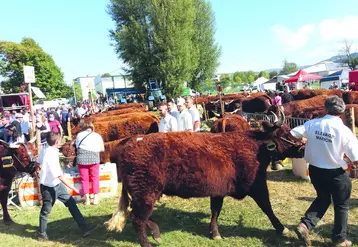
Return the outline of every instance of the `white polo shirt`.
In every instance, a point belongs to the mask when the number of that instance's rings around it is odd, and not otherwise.
[[[192,121],[193,127],[194,129],[194,123],[198,121],[200,124],[200,114],[198,110],[195,106],[193,106],[189,109],[188,110],[192,117]],[[200,130],[200,126],[199,124],[199,129],[193,131],[197,131]]]
[[[172,116],[171,116],[168,112],[165,118],[162,117],[160,121],[159,128],[159,132],[174,132],[178,130],[177,122],[176,118]]]
[[[190,113],[185,109],[183,111],[179,113],[178,120],[178,131],[192,131],[193,129],[192,117]]]
[[[59,161],[59,151],[56,147],[52,147],[47,145],[42,149],[40,154],[36,162],[41,164],[40,179],[40,184],[50,187],[53,187],[61,183],[61,181],[58,177],[62,175],[64,175],[63,174]]]
[[[343,124],[342,120],[338,117],[330,115],[327,115],[322,118],[310,120],[303,125],[297,127],[291,130],[291,134],[295,137],[299,138],[306,137],[307,141],[305,149],[305,158],[310,164],[320,168],[329,169],[335,169],[340,168],[347,169],[347,165],[343,158],[344,154],[345,154],[349,157],[351,161],[358,161],[358,143],[357,139],[349,128]]]

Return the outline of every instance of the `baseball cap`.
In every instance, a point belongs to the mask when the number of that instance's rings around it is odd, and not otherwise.
[[[185,104],[185,100],[183,98],[179,98],[178,100],[177,98],[177,106],[183,106]]]

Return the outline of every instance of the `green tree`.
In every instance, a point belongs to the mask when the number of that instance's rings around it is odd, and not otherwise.
[[[223,88],[227,87],[232,85],[233,79],[233,78],[232,74],[224,74],[220,76],[220,82]]]
[[[340,55],[343,59],[343,63],[347,64],[348,66],[351,70],[355,70],[358,66],[358,57],[353,54],[352,43],[351,43],[346,40],[344,40],[344,45],[341,50],[340,53]]]
[[[283,67],[281,71],[280,70],[280,74],[285,75],[287,75],[292,73],[298,71],[298,67],[296,63],[290,62],[289,62],[285,59],[283,62]]]
[[[115,29],[110,31],[110,35],[117,54],[129,68],[126,72],[130,75],[137,88],[146,85],[151,78],[159,81],[169,97],[181,95],[184,82],[197,90],[205,79],[211,78],[218,64],[219,51],[213,39],[215,29],[211,5],[205,0],[185,0],[181,1],[169,0],[111,0],[108,8],[108,12],[115,23]],[[196,9],[200,6],[204,9]]]
[[[269,74],[269,79],[271,79],[279,74],[278,73],[277,71],[271,71]]]
[[[40,88],[48,98],[46,99],[51,99],[61,97],[68,98],[71,93],[71,88],[64,84],[64,76],[60,68],[55,63],[51,56],[42,50],[42,49],[32,38],[24,38],[18,45],[18,43],[3,41],[0,42],[0,74],[7,79],[2,83],[2,87],[5,93],[15,93],[20,91],[20,85],[24,82],[23,69],[23,65],[34,66],[36,81],[35,86]]]
[[[243,81],[240,75],[241,72],[235,72],[233,76],[233,82],[237,85],[241,84]]]
[[[100,76],[102,77],[110,77],[112,75],[109,73],[105,73]]]
[[[215,42],[215,38],[214,37],[216,29],[215,28],[215,16],[210,2],[203,0],[194,0],[195,7],[196,13],[194,24],[194,28],[195,32],[193,36],[194,49],[197,51],[197,55],[198,63],[193,73],[190,83],[189,82],[190,87],[200,91],[201,82],[212,78],[219,63],[219,59],[221,54],[221,50]]]
[[[258,77],[264,77],[265,78],[270,79],[270,77],[269,73],[265,71],[261,71],[260,73],[259,71]]]
[[[81,101],[83,99],[81,86],[80,85],[79,83],[74,83],[73,85],[76,97],[76,98],[77,101]]]

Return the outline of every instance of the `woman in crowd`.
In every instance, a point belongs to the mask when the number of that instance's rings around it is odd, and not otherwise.
[[[40,131],[41,140],[45,140],[48,132],[50,131],[50,127],[44,115],[42,114],[37,114],[36,117],[36,129]]]
[[[11,145],[16,145],[20,143],[24,143],[25,141],[24,136],[20,133],[19,132],[16,126],[12,124],[11,124],[6,127],[6,131],[8,136],[7,143]]]
[[[89,188],[89,182],[92,182],[92,191],[94,196],[93,201],[94,205],[98,204],[99,182],[99,175],[100,153],[104,151],[104,143],[102,137],[98,133],[94,132],[94,125],[89,121],[83,121],[80,125],[80,131],[77,136],[76,140],[77,156],[77,163],[80,175],[82,186],[82,192],[81,194],[84,198],[86,205],[90,205]]]

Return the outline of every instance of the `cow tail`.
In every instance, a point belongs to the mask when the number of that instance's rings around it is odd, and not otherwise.
[[[123,182],[122,185],[122,191],[118,207],[114,214],[113,214],[111,219],[105,223],[107,230],[111,231],[122,232],[125,226],[126,222],[127,219],[130,213],[128,209],[130,201],[129,195],[128,194],[127,187],[125,182]]]
[[[226,128],[227,118],[224,117],[222,123],[222,133],[225,133]]]

